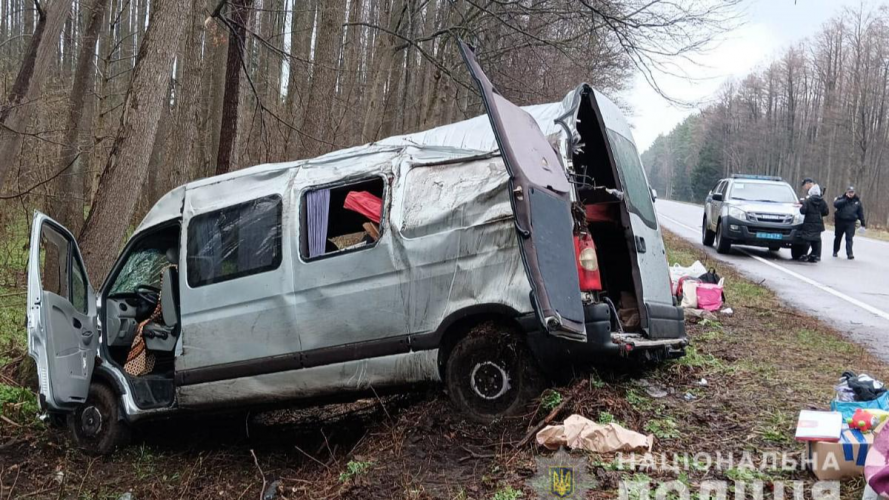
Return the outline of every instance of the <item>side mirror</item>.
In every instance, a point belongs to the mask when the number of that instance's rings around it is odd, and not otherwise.
[[[652,188],[650,188],[652,202],[656,202],[657,198],[658,198],[658,194],[656,190]]]
[[[723,195],[718,193],[715,193],[711,195],[712,200],[715,201],[723,201]]]

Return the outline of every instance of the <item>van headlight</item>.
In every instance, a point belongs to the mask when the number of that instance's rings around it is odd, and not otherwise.
[[[795,225],[802,224],[804,221],[804,215],[800,213],[796,213],[798,214],[794,214],[793,220],[793,224]]]
[[[735,207],[729,207],[728,214],[731,217],[744,221],[748,220],[747,212],[739,208]]]

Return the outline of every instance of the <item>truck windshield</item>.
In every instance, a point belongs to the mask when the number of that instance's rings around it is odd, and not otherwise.
[[[756,183],[735,182],[732,186],[730,193],[730,199],[744,201],[751,201],[775,203],[794,203],[798,201],[794,192],[788,185],[782,184]]]

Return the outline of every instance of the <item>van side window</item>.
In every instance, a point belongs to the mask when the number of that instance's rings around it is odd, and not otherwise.
[[[303,258],[308,260],[347,251],[361,250],[375,246],[382,233],[381,221],[383,213],[385,184],[381,177],[353,184],[308,190],[302,197],[300,215],[301,226],[300,237],[300,253]]]
[[[623,188],[629,198],[630,204],[637,214],[649,227],[656,228],[657,224],[648,184],[636,149],[631,141],[619,134],[609,129],[607,134],[623,184]]]
[[[190,287],[197,287],[270,271],[279,267],[282,257],[281,229],[282,225],[282,200],[280,196],[273,195],[197,216],[190,220],[187,231],[187,280]]]

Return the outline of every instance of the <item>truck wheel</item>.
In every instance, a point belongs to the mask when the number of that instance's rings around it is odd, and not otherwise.
[[[791,247],[791,256],[793,260],[798,260],[804,255],[808,252],[808,245],[804,244],[793,244]]]
[[[127,446],[130,438],[130,427],[120,417],[118,398],[114,391],[106,385],[98,383],[91,383],[86,402],[78,406],[73,413],[68,415],[68,425],[76,445],[80,450],[87,454],[97,456],[110,454],[119,447]]]
[[[715,238],[715,243],[717,252],[721,254],[726,254],[730,253],[732,243],[731,240],[723,235],[723,224],[719,223],[717,227]]]
[[[517,414],[523,410],[530,401],[539,396],[543,380],[535,360],[525,344],[520,341],[512,329],[503,325],[488,322],[475,326],[454,348],[447,361],[445,377],[447,390],[455,406],[469,418],[475,421],[487,424],[500,417]]]
[[[702,244],[706,247],[712,247],[713,245],[716,233],[708,229],[708,224],[706,216],[703,221],[702,232]]]

